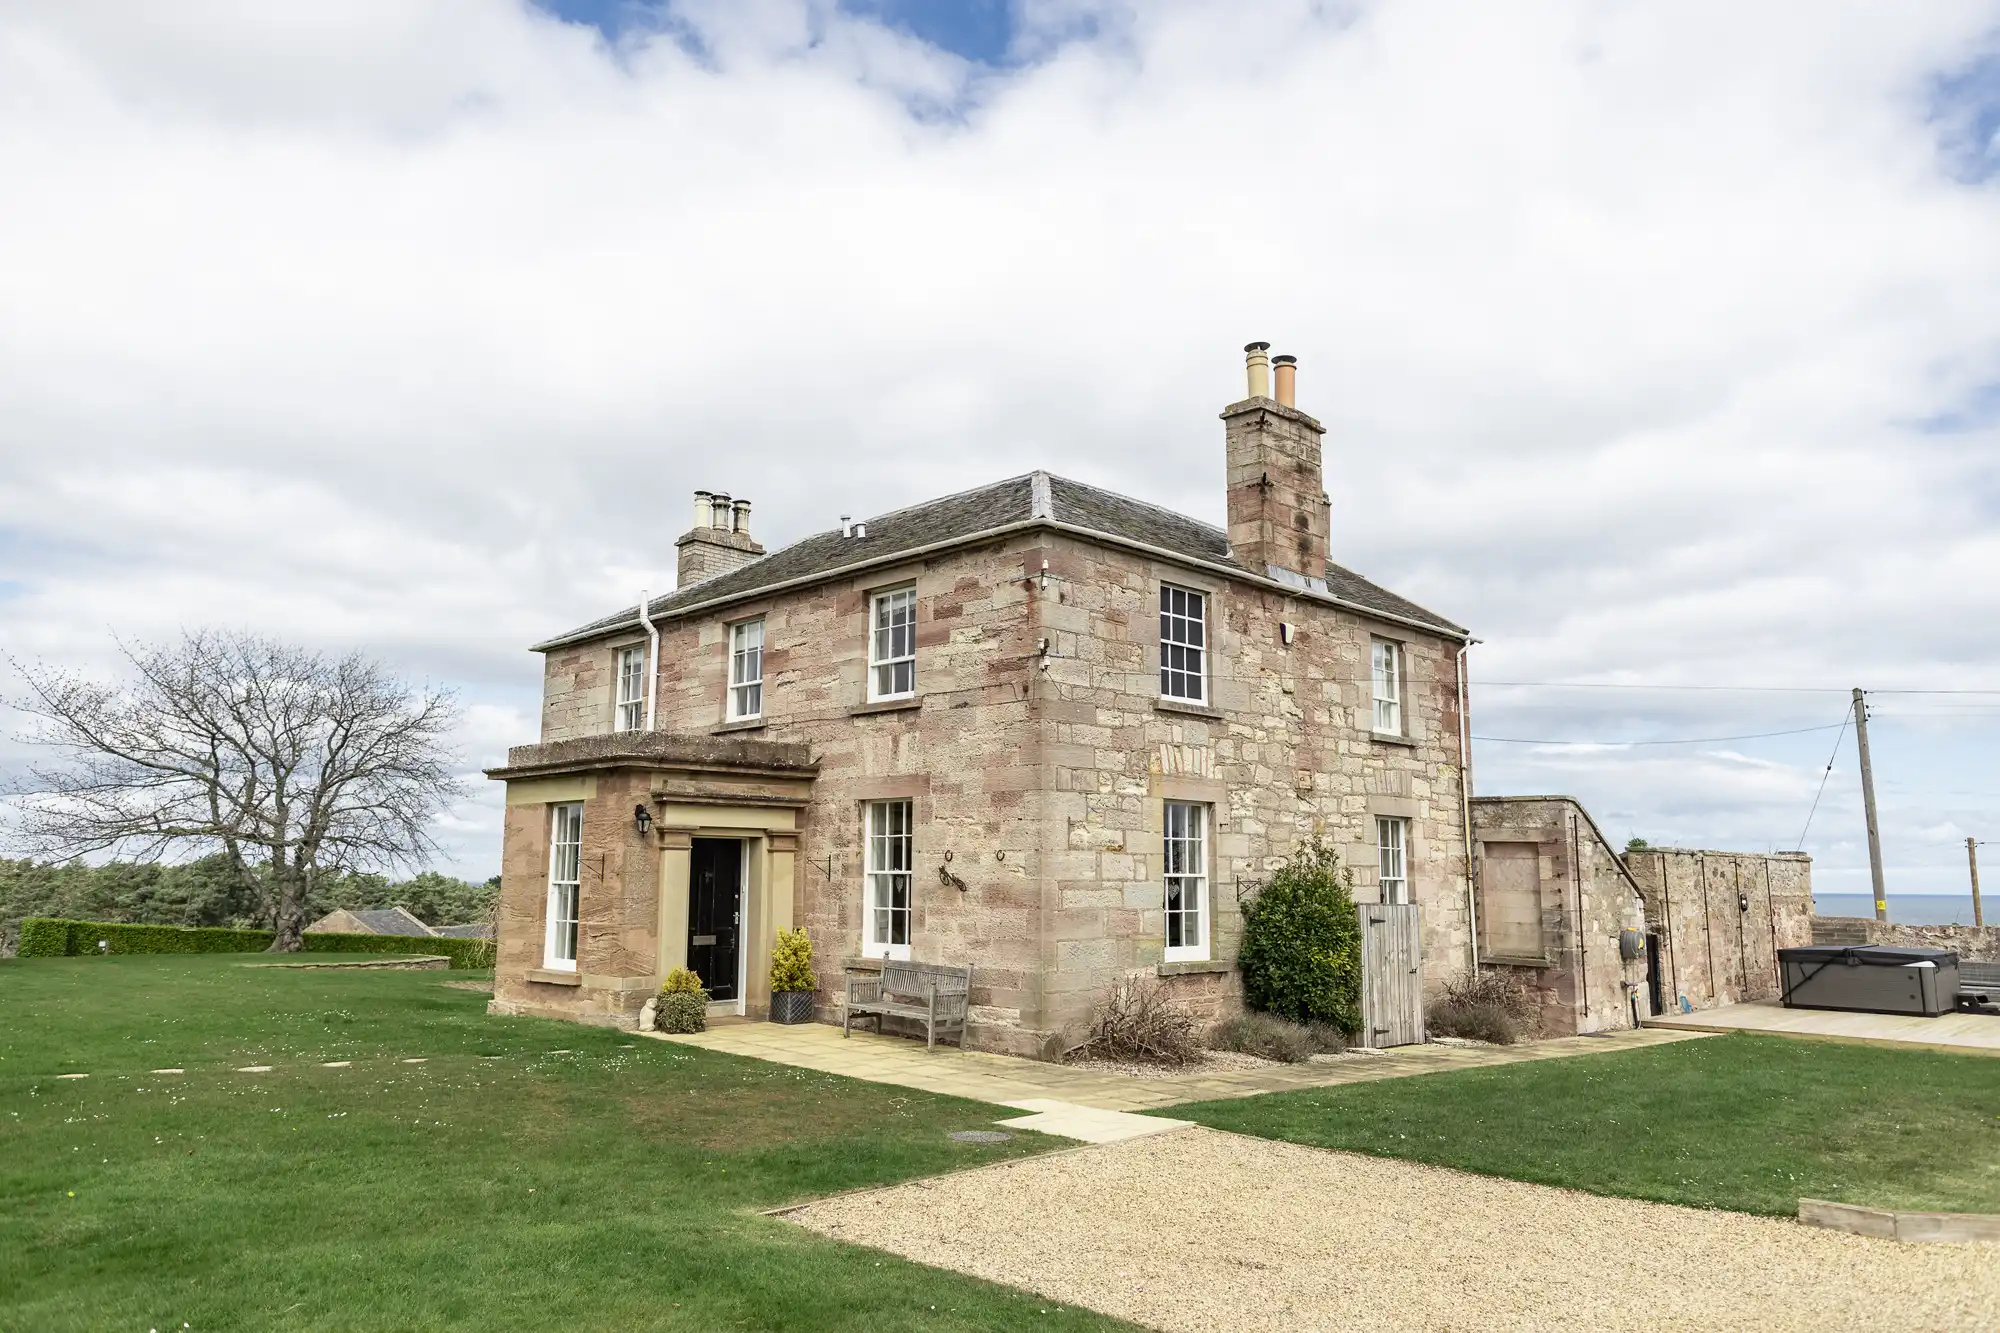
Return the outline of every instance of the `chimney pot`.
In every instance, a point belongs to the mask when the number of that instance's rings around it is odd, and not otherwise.
[[[749,534],[751,502],[744,500],[735,500],[733,504],[733,530],[744,535]]]
[[[708,526],[725,531],[730,530],[732,510],[730,496],[725,493],[711,493],[712,516]]]
[[[1273,358],[1275,382],[1275,397],[1279,403],[1288,406],[1295,406],[1297,357],[1288,355],[1281,355]]]
[[[849,537],[851,533],[851,516],[843,513],[840,517],[840,535],[844,538]]]
[[[694,528],[699,529],[710,527],[712,523],[713,510],[711,493],[704,490],[697,490],[694,495]]]
[[[1253,342],[1245,346],[1249,398],[1270,397],[1270,360],[1268,354],[1269,342]]]

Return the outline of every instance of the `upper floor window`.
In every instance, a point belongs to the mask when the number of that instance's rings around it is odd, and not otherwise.
[[[1378,817],[1376,821],[1378,836],[1378,870],[1381,902],[1385,904],[1401,904],[1410,902],[1407,868],[1408,821],[1400,818]]]
[[[1372,728],[1375,732],[1393,735],[1403,735],[1403,667],[1401,647],[1391,641],[1375,640],[1372,652],[1372,688],[1373,710]]]
[[[764,623],[761,618],[730,626],[730,671],[728,693],[728,718],[732,721],[761,717],[762,711],[763,657]]]
[[[552,969],[575,970],[577,963],[581,848],[582,803],[568,803],[551,806],[551,845],[546,917],[544,966]]]
[[[1209,957],[1207,922],[1208,903],[1207,836],[1208,808],[1204,805],[1170,801],[1164,804],[1164,868],[1165,962],[1203,960]]]
[[[1162,584],[1160,598],[1160,691],[1163,698],[1205,703],[1205,597],[1204,593]]]
[[[622,731],[640,730],[644,725],[645,679],[646,651],[644,647],[635,646],[619,649],[617,656],[617,673],[615,729]]]
[[[913,803],[908,800],[872,801],[865,806],[865,824],[867,897],[865,906],[864,953],[868,956],[905,960],[910,959],[913,874]]]
[[[871,602],[870,667],[869,697],[874,700],[908,697],[915,692],[915,587],[907,586],[873,595]]]

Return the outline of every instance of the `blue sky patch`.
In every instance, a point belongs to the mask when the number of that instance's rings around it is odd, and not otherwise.
[[[975,62],[996,66],[1005,63],[1016,31],[1012,0],[841,0],[839,8],[848,13],[864,16]],[[612,40],[636,24],[654,28],[675,26],[662,23],[667,5],[646,0],[533,0],[539,7],[569,22],[594,26]]]
[[[2000,53],[1988,53],[1939,78],[1933,84],[1931,120],[1938,126],[1942,147],[1957,178],[1966,183],[1985,183],[2000,174]]]

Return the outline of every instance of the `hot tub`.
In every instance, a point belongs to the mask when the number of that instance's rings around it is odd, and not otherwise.
[[[1959,986],[1957,953],[1945,950],[1874,945],[1845,946],[1814,946],[1779,949],[1784,1005],[1794,1007],[1936,1017],[1954,1010]]]

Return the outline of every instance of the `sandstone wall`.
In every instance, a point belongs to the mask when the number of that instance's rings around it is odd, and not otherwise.
[[[915,802],[914,956],[974,968],[971,1045],[1048,1056],[1079,1034],[1102,990],[1122,974],[1156,972],[1205,1013],[1221,1015],[1241,1002],[1232,964],[1241,923],[1235,900],[1315,832],[1333,841],[1356,872],[1358,898],[1376,898],[1375,816],[1408,818],[1412,897],[1422,905],[1428,985],[1465,966],[1468,944],[1457,742],[1455,644],[1316,603],[1195,574],[1133,554],[1047,532],[1022,536],[729,608],[727,622],[764,616],[764,717],[748,725],[724,721],[728,628],[722,615],[663,626],[655,727],[676,734],[736,733],[807,744],[820,769],[802,818],[793,916],[812,936],[822,976],[822,1018],[836,1017],[844,962],[862,948],[864,802],[905,796]],[[1162,800],[1212,802],[1212,964],[1164,967]],[[583,970],[637,968],[646,947],[624,916],[654,912],[653,869],[591,840],[598,821],[586,809]],[[614,650],[644,638],[628,634],[548,653],[541,739],[554,742],[610,729]],[[1162,579],[1209,592],[1213,707],[1192,709],[1159,700],[1158,599]],[[868,593],[910,581],[917,585],[918,698],[888,707],[865,703]],[[502,967],[538,962],[547,852],[545,807],[509,818],[502,907],[514,920]],[[1370,646],[1374,633],[1402,643],[1406,659],[1406,737],[1371,736]],[[1280,621],[1298,627],[1290,647],[1280,642]],[[632,900],[600,909],[592,897]]]
[[[1638,892],[1615,851],[1609,846],[1580,804],[1566,797],[1486,797],[1472,801],[1475,840],[1482,850],[1495,843],[1531,843],[1537,848],[1543,962],[1491,957],[1490,935],[1481,941],[1486,971],[1504,978],[1531,1006],[1545,1035],[1565,1035],[1634,1027],[1634,997],[1641,1016],[1648,1014],[1644,957],[1629,961],[1621,957],[1619,937]],[[1484,878],[1480,907],[1485,908]]]
[[[1736,1002],[1777,998],[1780,986],[1775,950],[1810,943],[1812,936],[1810,857],[1797,853],[1760,854],[1673,848],[1647,848],[1629,852],[1624,859],[1645,897],[1648,930],[1661,936],[1664,1007],[1675,1011],[1684,997],[1690,1009],[1703,1009]]]

